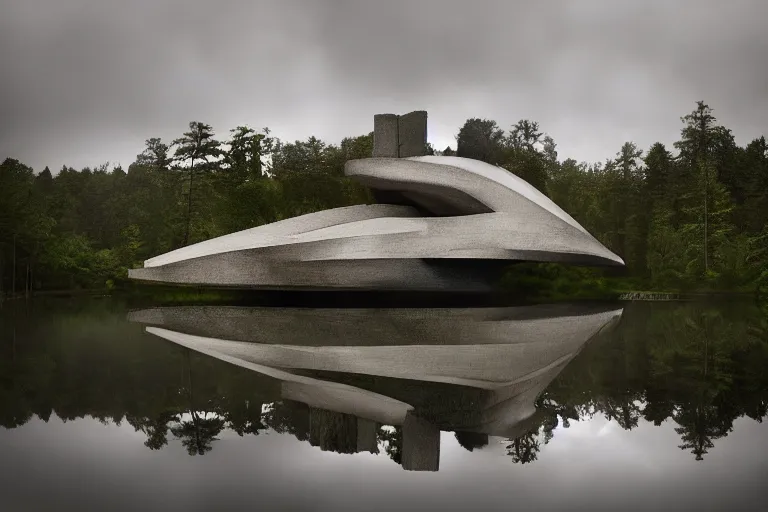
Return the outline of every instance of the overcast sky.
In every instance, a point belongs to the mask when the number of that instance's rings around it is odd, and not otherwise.
[[[149,137],[177,138],[193,119],[210,123],[221,139],[236,125],[267,126],[281,139],[292,141],[314,135],[330,142],[371,131],[373,114],[424,109],[429,112],[429,140],[439,149],[455,144],[454,134],[468,117],[493,118],[505,129],[521,118],[535,119],[556,140],[560,156],[595,162],[613,156],[626,139],[645,147],[658,140],[671,144],[680,132],[680,117],[693,109],[697,99],[708,101],[719,121],[732,129],[741,144],[768,131],[768,4],[765,0],[697,1],[572,1],[330,0],[220,1],[184,0],[0,0],[0,159],[11,155],[36,168],[95,165],[108,161],[128,166]]]
[[[715,440],[714,445],[699,463],[689,451],[677,449],[681,441],[670,420],[658,427],[641,419],[637,428],[627,431],[600,415],[591,420],[572,422],[570,429],[556,428],[552,442],[542,448],[538,460],[528,465],[514,464],[505,454],[505,440],[492,437],[488,446],[470,453],[459,446],[452,432],[441,433],[439,472],[406,472],[384,454],[341,454],[321,450],[286,434],[265,433],[241,437],[228,429],[220,434],[209,454],[192,458],[172,435],[169,445],[155,452],[144,447],[145,436],[125,422],[118,426],[88,417],[64,423],[54,415],[47,423],[35,418],[21,428],[0,431],[0,476],[0,504],[7,510],[187,510],[363,510],[489,510],[647,511],[654,510],[764,510],[768,447],[760,441],[765,438],[768,425],[744,418],[737,419],[729,436]]]

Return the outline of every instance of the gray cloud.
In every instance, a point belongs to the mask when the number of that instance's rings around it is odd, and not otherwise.
[[[441,433],[440,469],[436,474],[405,471],[383,453],[349,455],[322,451],[287,434],[266,433],[242,437],[224,430],[207,455],[191,458],[176,439],[154,453],[142,446],[145,436],[126,423],[103,425],[91,417],[64,423],[54,415],[47,423],[35,418],[20,428],[0,431],[0,447],[5,457],[0,458],[0,502],[5,510],[51,510],[59,508],[89,510],[242,510],[247,509],[288,510],[590,510],[764,510],[766,492],[764,484],[768,448],[763,441],[768,426],[743,418],[736,421],[731,435],[718,440],[702,462],[695,461],[692,454],[677,448],[680,438],[672,421],[657,427],[644,421],[630,432],[601,417],[573,423],[569,429],[556,428],[554,438],[533,464],[514,464],[505,454],[505,440],[492,437],[488,446],[470,453],[459,446],[452,433]]]
[[[453,136],[467,117],[490,117],[506,127],[523,117],[535,119],[559,144],[560,156],[595,161],[612,156],[626,139],[647,147],[657,139],[670,144],[680,132],[679,117],[693,109],[695,100],[706,99],[721,122],[733,130],[741,144],[764,133],[768,110],[768,36],[763,29],[768,7],[763,0],[678,2],[658,1],[635,2],[383,1],[310,1],[212,2],[169,0],[123,2],[108,0],[0,0],[0,157],[14,156],[36,168],[93,165],[107,160],[128,165],[149,137],[176,138],[192,119],[211,123],[222,138],[236,125],[268,126],[281,138],[290,140],[315,135],[332,142],[371,130],[373,113],[427,109],[430,114],[429,138],[438,148],[454,143]]]

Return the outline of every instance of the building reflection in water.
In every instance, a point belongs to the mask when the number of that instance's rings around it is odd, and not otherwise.
[[[341,453],[378,452],[380,446],[406,470],[435,471],[439,469],[441,431],[454,431],[459,443],[470,451],[488,444],[488,435],[510,438],[509,454],[522,460],[530,449],[522,436],[543,421],[534,401],[589,341],[615,327],[623,312],[615,306],[566,305],[449,309],[305,309],[202,306],[152,308],[129,313],[129,320],[145,325],[149,333],[196,352],[236,365],[272,379],[277,383],[276,403],[258,410],[252,424],[263,425],[264,421],[320,448]],[[216,420],[189,413],[190,419],[174,429],[210,427]],[[204,453],[211,445],[200,446],[199,436],[173,433],[188,440],[190,452]],[[190,390],[194,388],[190,371]]]

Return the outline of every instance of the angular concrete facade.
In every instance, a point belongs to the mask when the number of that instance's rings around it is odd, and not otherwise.
[[[361,205],[318,212],[235,233],[182,248],[145,261],[144,268],[129,271],[132,279],[169,283],[248,288],[455,290],[481,290],[487,285],[487,270],[496,267],[488,262],[521,261],[558,262],[585,265],[623,266],[623,261],[594,238],[569,215],[525,181],[503,169],[475,160],[456,157],[425,156],[406,158],[373,158],[346,162],[345,174],[374,189],[379,198],[393,204]]]

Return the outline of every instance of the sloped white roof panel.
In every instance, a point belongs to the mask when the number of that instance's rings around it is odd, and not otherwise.
[[[257,287],[357,287],[410,288],[415,286],[442,287],[445,277],[442,271],[433,271],[427,260],[464,260],[468,259],[546,261],[593,265],[624,265],[623,261],[594,238],[577,222],[545,196],[523,180],[501,168],[466,158],[429,156],[405,159],[377,158],[348,161],[344,169],[348,175],[374,187],[400,194],[416,207],[386,204],[353,206],[317,212],[230,234],[176,250],[145,261],[144,269],[129,270],[130,278],[154,281],[210,285]],[[441,210],[443,216],[421,217],[417,208]],[[472,280],[468,274],[458,281]]]
[[[259,247],[266,247],[282,243],[289,237],[339,224],[381,217],[409,217],[418,215],[414,209],[406,206],[379,204],[358,205],[321,211],[295,217],[225,235],[172,251],[145,261],[144,267],[154,267],[198,257]]]
[[[502,168],[477,160],[459,157],[437,156],[425,156],[399,159],[389,158],[375,158],[348,161],[345,167],[346,175],[360,180],[375,188],[379,187],[391,190],[416,190],[436,196],[446,195],[446,190],[460,191],[493,211],[524,215],[549,213],[591,237],[587,230],[546,196],[524,180]],[[459,214],[475,213],[471,210]]]

